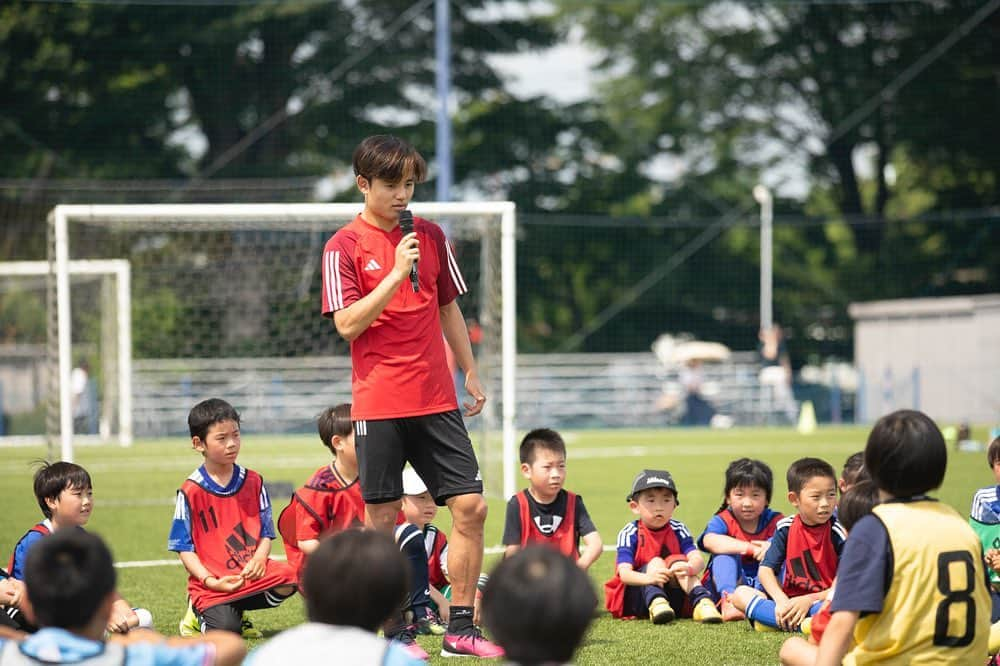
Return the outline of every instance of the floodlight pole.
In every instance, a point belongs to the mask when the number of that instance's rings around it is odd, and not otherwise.
[[[436,64],[435,77],[437,101],[436,138],[436,157],[439,171],[436,188],[436,201],[445,202],[451,200],[450,192],[453,176],[452,145],[452,136],[449,109],[450,85],[450,56],[451,52],[450,33],[450,0],[435,0],[435,50]]]
[[[760,206],[760,221],[761,225],[760,236],[760,330],[769,330],[773,324],[773,229],[773,199],[770,190],[762,184],[758,184],[753,189],[753,196]]]

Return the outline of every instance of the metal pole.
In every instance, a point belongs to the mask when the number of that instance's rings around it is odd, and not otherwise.
[[[450,35],[450,11],[449,0],[435,0],[435,47],[436,65],[435,80],[438,105],[436,127],[436,154],[439,170],[436,191],[437,201],[450,201],[450,192],[453,176],[451,121],[449,111],[450,81],[450,56],[451,52]]]
[[[753,190],[753,196],[760,206],[760,220],[761,224],[760,241],[760,330],[769,330],[773,324],[773,296],[772,292],[773,278],[773,250],[772,245],[773,201],[770,189],[759,183]]]

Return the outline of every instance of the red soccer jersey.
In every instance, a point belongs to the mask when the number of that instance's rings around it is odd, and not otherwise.
[[[638,571],[656,557],[662,557],[668,566],[676,560],[686,560],[686,556],[681,553],[680,541],[677,534],[669,523],[664,528],[657,530],[651,530],[639,519],[636,523],[638,532],[637,545],[633,563],[633,569]],[[624,616],[624,594],[625,586],[620,577],[616,566],[615,575],[605,583],[606,607],[613,617],[621,619],[627,619],[633,616]]]
[[[298,541],[319,539],[326,534],[364,526],[365,508],[358,480],[348,483],[327,465],[317,470],[308,482],[294,493],[289,504],[281,513],[276,524],[284,544],[288,563],[293,566],[300,577],[305,563],[305,555],[298,547]]]
[[[788,532],[784,577],[782,581],[782,588],[789,597],[800,596],[828,589],[835,578],[839,556],[832,541],[833,518],[819,525],[811,526],[803,523],[800,516],[796,514]]]
[[[256,472],[247,469],[245,478],[235,494],[227,496],[216,495],[189,479],[185,481],[180,490],[186,500],[191,518],[191,538],[199,559],[212,574],[219,577],[239,574],[255,552],[260,541],[262,528],[260,517],[259,499],[263,481]],[[221,592],[207,589],[200,580],[188,576],[188,592],[195,608],[200,611],[221,603],[227,603],[251,596],[278,586],[296,583],[295,573],[287,563],[268,559],[264,576],[256,580],[246,580],[240,588],[233,592]]]
[[[423,218],[414,218],[414,228],[420,241],[419,292],[414,293],[408,280],[404,280],[382,312],[351,344],[352,368],[352,418],[357,421],[425,415],[457,409],[454,381],[448,369],[439,310],[467,290],[452,249],[439,226]],[[403,236],[399,226],[387,231],[367,223],[360,215],[329,238],[324,250],[322,314],[329,317],[370,293],[391,271],[395,262],[395,249]]]
[[[562,517],[559,527],[551,534],[547,535],[541,532],[532,518],[527,489],[516,494],[519,507],[519,515],[521,527],[521,548],[533,544],[544,544],[557,550],[565,556],[575,560],[579,558],[579,535],[576,529],[576,508],[577,496],[570,491],[566,491],[566,515]]]

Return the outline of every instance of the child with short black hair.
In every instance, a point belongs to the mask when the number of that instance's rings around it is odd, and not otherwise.
[[[864,451],[859,451],[850,455],[845,461],[838,483],[838,488],[841,494],[843,494],[858,482],[869,478],[864,466]]]
[[[783,643],[779,656],[783,666],[812,666],[816,658],[818,645],[831,616],[830,608],[834,597],[837,582],[835,578],[825,599],[816,613],[802,622],[801,631],[808,636],[808,640],[794,635]],[[857,481],[844,492],[838,503],[838,519],[850,537],[850,532],[859,519],[871,513],[880,500],[877,486],[868,478]]]
[[[408,566],[393,540],[379,531],[350,529],[338,532],[321,540],[306,561],[302,582],[308,622],[281,633],[253,652],[246,661],[247,666],[285,666],[290,663],[313,664],[333,662],[347,664],[396,664],[400,666],[415,666],[425,662],[409,655],[401,645],[376,637],[375,630],[397,613],[408,594]]]
[[[773,489],[773,473],[767,464],[759,460],[741,458],[730,463],[726,470],[723,502],[698,539],[698,546],[710,554],[705,581],[718,604],[724,621],[743,619],[744,615],[729,599],[739,584],[756,587],[759,566],[778,523],[785,516],[769,507]]]
[[[177,553],[189,576],[187,586],[190,603],[180,630],[219,629],[242,634],[243,611],[276,607],[295,592],[297,580],[294,569],[287,563],[270,559],[271,542],[275,537],[270,500],[261,475],[236,463],[241,448],[240,415],[227,401],[210,398],[194,406],[187,417],[192,447],[203,456],[203,462],[184,482],[178,492],[167,548]]]
[[[756,630],[780,629],[787,631],[797,630],[802,622],[817,611],[836,575],[839,558],[846,538],[846,532],[833,516],[837,501],[837,477],[832,466],[824,460],[808,457],[794,461],[787,470],[788,501],[797,509],[797,513],[780,520],[759,568],[759,582],[767,598],[759,590],[745,586],[738,587],[732,597],[734,605],[743,612]]]
[[[294,567],[298,576],[302,575],[308,554],[315,550],[324,535],[364,525],[365,508],[358,479],[358,467],[350,403],[344,403],[325,409],[317,419],[317,429],[321,441],[330,452],[332,460],[315,471],[308,481],[294,492],[288,505],[280,514],[277,523],[285,548],[288,563]]]
[[[882,417],[873,427],[865,447],[865,465],[880,492],[882,502],[856,524],[844,552],[838,572],[837,592],[831,605],[832,616],[820,643],[816,664],[851,664],[872,662],[982,664],[988,653],[990,601],[980,539],[954,509],[925,495],[942,484],[947,466],[947,447],[939,428],[925,413],[902,409]]]
[[[27,555],[24,570],[27,594],[40,631],[20,642],[0,640],[0,664],[73,664],[77,666],[99,666],[111,664],[145,664],[152,666],[236,666],[246,653],[241,638],[221,632],[210,632],[197,639],[165,638],[154,632],[143,629],[130,633],[127,639],[106,641],[105,637],[108,621],[119,598],[116,592],[116,575],[110,551],[99,537],[81,530],[61,529],[38,543]]]
[[[28,554],[41,540],[56,531],[75,528],[81,531],[89,520],[93,509],[93,486],[90,475],[83,467],[69,462],[60,461],[53,463],[44,462],[34,474],[33,485],[36,500],[45,518],[25,533],[17,543],[11,556],[8,568],[11,578],[23,581]],[[152,627],[152,617],[148,610],[133,607],[116,592],[115,604],[107,626],[107,632],[124,633],[136,627]],[[21,612],[11,612],[7,615],[19,629],[30,631],[35,628]]]
[[[483,616],[485,625],[505,652],[509,661],[520,666],[534,666],[570,663],[590,624],[597,600],[589,578],[572,560],[543,545],[532,544],[500,562],[491,575],[483,593]]]
[[[582,497],[566,490],[564,486],[566,475],[566,446],[559,432],[546,428],[538,428],[527,433],[521,443],[519,451],[522,475],[529,480],[529,487],[514,495],[507,504],[504,532],[502,542],[505,547],[505,558],[511,556],[521,548],[534,543],[550,546],[574,560],[584,571],[599,558],[603,549],[603,543],[585,506]],[[584,549],[581,554],[578,547],[582,538]]]
[[[655,625],[673,621],[679,612],[701,623],[717,623],[723,620],[712,600],[710,592],[701,584],[699,578],[704,569],[704,561],[685,525],[672,517],[679,502],[676,484],[668,471],[643,469],[634,479],[627,499],[631,510],[639,519],[626,524],[618,534],[615,576],[605,583],[605,606],[614,617],[626,619],[647,615]]]

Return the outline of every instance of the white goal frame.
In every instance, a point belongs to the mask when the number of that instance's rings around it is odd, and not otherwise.
[[[123,446],[131,445],[133,436],[132,426],[131,311],[131,270],[129,261],[122,259],[104,260],[71,260],[63,266],[63,288],[61,293],[65,301],[65,321],[69,321],[69,276],[88,275],[114,278],[116,306],[116,319],[115,326],[117,341],[116,347],[118,410],[118,441]],[[59,392],[61,443],[61,460],[72,461],[73,415],[70,376],[72,369],[71,331],[68,325],[59,329]],[[0,262],[0,275],[50,277],[54,274],[59,281],[58,267],[47,261],[16,261],[12,262]],[[110,427],[102,420],[101,435],[106,437]],[[63,363],[63,344],[66,350],[66,364]]]
[[[49,259],[54,265],[54,284],[50,289],[55,299],[60,401],[60,434],[63,459],[71,461],[73,453],[72,420],[69,379],[72,368],[69,278],[71,271],[70,226],[78,221],[109,222],[148,221],[158,219],[166,219],[191,225],[249,218],[276,224],[294,222],[348,222],[358,214],[358,203],[324,204],[208,204],[58,205],[48,214],[49,236]],[[413,202],[410,207],[414,214],[432,219],[452,215],[492,215],[500,217],[501,308],[502,456],[503,497],[509,497],[515,492],[516,348],[515,305],[516,301],[515,274],[516,209],[513,201],[495,202]],[[131,424],[131,406],[120,416],[121,422]],[[121,394],[131,396],[131,373],[123,373],[129,381],[129,390]],[[131,366],[131,343],[127,348]]]

